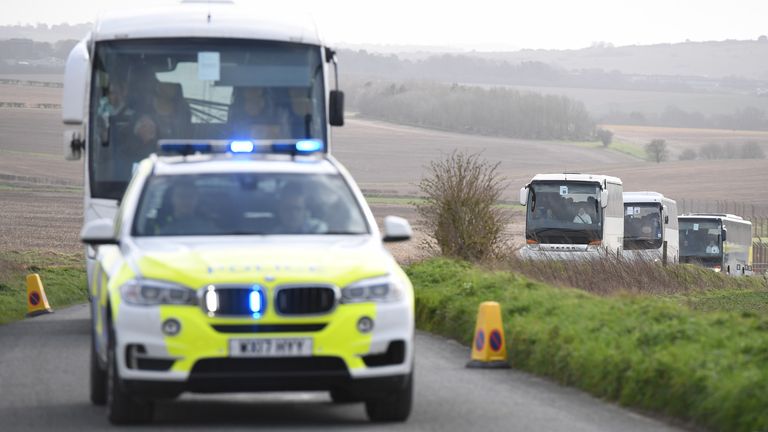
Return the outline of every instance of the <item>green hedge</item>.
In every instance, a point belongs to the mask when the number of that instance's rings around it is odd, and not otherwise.
[[[750,313],[696,311],[681,304],[680,299],[644,296],[599,297],[578,290],[556,288],[533,282],[512,273],[482,270],[466,263],[442,259],[436,259],[410,266],[407,271],[415,287],[417,325],[422,329],[447,336],[466,344],[471,343],[478,305],[481,301],[493,300],[501,304],[510,361],[514,367],[552,378],[564,384],[579,387],[599,397],[616,401],[624,405],[650,410],[693,422],[709,428],[727,431],[749,431],[768,430],[768,316]]]

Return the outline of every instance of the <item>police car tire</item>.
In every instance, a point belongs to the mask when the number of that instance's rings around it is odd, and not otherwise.
[[[91,341],[90,370],[90,399],[93,404],[99,406],[105,405],[107,401],[107,371],[103,369],[99,361],[95,348],[95,342],[92,336]]]
[[[413,372],[407,377],[407,382],[404,388],[386,395],[384,397],[368,400],[365,404],[367,416],[371,422],[403,422],[407,420],[411,412],[413,400]]]
[[[108,382],[107,397],[108,420],[114,425],[125,424],[134,424],[150,422],[153,416],[154,406],[152,402],[138,399],[126,392],[122,385],[118,374],[114,333],[110,325],[109,338],[107,384]]]

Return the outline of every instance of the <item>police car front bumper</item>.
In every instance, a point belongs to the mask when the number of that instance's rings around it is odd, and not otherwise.
[[[402,388],[413,370],[413,318],[410,305],[406,301],[379,304],[369,303],[340,305],[329,315],[311,318],[282,318],[277,322],[232,319],[225,321],[232,325],[252,325],[256,322],[265,325],[280,325],[306,324],[309,320],[326,324],[320,331],[280,333],[229,333],[214,329],[214,324],[222,322],[207,317],[199,308],[184,306],[134,306],[122,302],[115,324],[118,371],[124,385],[133,392],[159,397],[174,396],[182,392],[202,392],[299,391],[343,389],[362,398],[368,393]],[[283,338],[288,337],[310,338],[314,342],[312,355],[300,357],[234,357],[229,354],[229,341],[233,339],[254,338]],[[373,318],[373,331],[361,333],[356,326],[362,317]],[[177,321],[180,327],[178,334],[170,336],[163,331],[164,324],[171,319]]]

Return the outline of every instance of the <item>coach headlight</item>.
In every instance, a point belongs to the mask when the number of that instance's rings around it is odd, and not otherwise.
[[[158,305],[197,305],[198,301],[195,291],[181,285],[163,281],[149,280],[131,280],[120,286],[121,297],[127,303],[134,305],[141,305],[145,306]]]
[[[397,301],[403,298],[405,290],[404,282],[392,276],[380,276],[361,280],[351,284],[341,290],[341,303],[372,302],[390,302]]]

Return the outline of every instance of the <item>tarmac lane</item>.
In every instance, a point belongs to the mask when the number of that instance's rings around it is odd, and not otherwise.
[[[337,430],[474,431],[671,431],[677,429],[662,422],[596,399],[586,394],[519,371],[465,369],[470,349],[454,342],[419,331],[416,337],[416,391],[414,409],[408,423],[391,425],[368,423],[362,404],[333,404],[326,392],[205,395],[186,394],[177,400],[158,402],[154,422],[139,429],[160,431],[173,430]],[[88,397],[89,337],[89,314],[87,305],[77,305],[54,313],[0,326],[0,431],[59,430],[91,431],[109,428],[105,408],[91,405]]]

